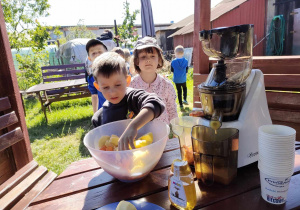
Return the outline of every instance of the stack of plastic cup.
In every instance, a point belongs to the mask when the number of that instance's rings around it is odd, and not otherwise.
[[[264,125],[259,128],[258,135],[258,142],[259,156],[258,167],[260,171],[261,190],[261,194],[264,200],[270,203],[275,204],[281,204],[285,203],[289,186],[290,179],[292,175],[294,170],[295,152],[295,141],[296,131],[292,128],[286,126],[280,125]]]

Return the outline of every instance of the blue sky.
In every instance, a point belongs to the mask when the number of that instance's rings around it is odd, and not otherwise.
[[[50,16],[39,19],[40,22],[50,26],[58,25],[62,26],[71,25],[76,25],[81,18],[85,25],[113,25],[115,18],[119,25],[123,19],[123,2],[126,0],[48,0],[51,7],[49,11]],[[155,24],[162,23],[169,23],[172,21],[177,22],[194,13],[194,0],[151,0],[153,15]],[[140,9],[140,0],[127,0],[130,4],[130,10]],[[141,21],[141,16],[139,14],[135,23],[140,25]],[[212,7],[222,0],[211,0]]]

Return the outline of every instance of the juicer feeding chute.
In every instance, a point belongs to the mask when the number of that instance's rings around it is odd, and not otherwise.
[[[219,126],[221,126],[222,122],[237,120],[245,99],[245,82],[250,74],[252,67],[253,25],[237,25],[239,26],[225,27],[200,31],[200,40],[202,44],[203,50],[208,56],[219,59],[212,69],[206,81],[198,86],[203,109],[206,119],[214,121],[214,122],[219,121]],[[217,125],[215,128],[219,128]]]

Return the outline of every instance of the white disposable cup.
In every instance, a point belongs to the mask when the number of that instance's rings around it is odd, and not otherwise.
[[[295,141],[294,139],[286,140],[287,139],[283,140],[270,140],[263,137],[259,136],[258,140],[259,144],[266,145],[264,146],[271,147],[285,147],[290,148],[291,146],[295,146]]]
[[[294,170],[294,166],[291,166],[284,169],[282,167],[281,170],[278,166],[278,168],[272,168],[260,161],[258,163],[258,168],[265,173],[273,176],[280,177],[284,177],[291,176],[293,174]]]
[[[278,164],[271,164],[265,161],[261,160],[259,160],[261,164],[262,164],[268,168],[273,169],[279,172],[282,171],[290,169],[293,169],[294,168],[294,164],[293,163],[285,164],[280,163]]]
[[[269,203],[278,205],[286,202],[289,185],[291,177],[292,176],[281,177],[277,177],[271,176],[267,174],[260,170],[261,193],[262,198]]]
[[[283,170],[279,172],[278,170],[269,168],[268,167],[263,165],[264,164],[260,164],[259,167],[259,169],[268,174],[273,176],[284,177],[288,176],[292,174],[293,174],[294,171],[293,168],[288,168],[290,169]]]
[[[295,140],[294,138],[290,139],[285,139],[277,140],[264,138],[263,136],[259,136],[258,138],[258,142],[261,144],[265,145],[269,147],[279,147],[283,146],[284,147],[288,147],[288,148],[295,145]]]
[[[276,163],[270,162],[260,159],[259,160],[260,162],[267,166],[271,168],[277,168],[279,170],[286,168],[294,167],[294,161],[290,161],[289,163]]]
[[[288,150],[289,151],[293,150],[295,149],[295,145],[296,144],[292,143],[287,142],[281,145],[279,144],[277,144],[273,142],[274,143],[269,143],[264,141],[260,141],[259,139],[258,144],[258,146],[261,148],[273,151],[275,150],[284,152]]]
[[[264,157],[260,155],[259,158],[259,160],[263,163],[268,166],[278,166],[278,167],[293,166],[294,164],[295,158],[283,161],[281,160],[276,160],[268,158],[264,158]]]
[[[267,133],[262,130],[259,130],[258,133],[259,136],[262,136],[269,139],[281,140],[282,139],[293,139],[296,134],[297,133],[292,133],[289,135],[284,135],[286,134],[285,132],[279,133],[277,132],[279,131],[272,133]]]
[[[295,129],[292,128],[287,126],[281,125],[276,125],[272,124],[274,125],[264,125],[259,127],[259,129],[258,133],[263,135],[273,137],[271,136],[279,137],[283,136],[286,137],[290,136],[294,136],[296,133]]]
[[[293,160],[295,157],[295,153],[291,154],[292,153],[288,154],[282,154],[274,153],[270,153],[263,151],[259,151],[259,155],[261,158],[262,159],[269,159],[274,161],[274,162],[278,161],[280,162],[284,162],[288,161],[286,162]]]

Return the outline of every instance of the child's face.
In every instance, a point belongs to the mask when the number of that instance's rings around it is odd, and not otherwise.
[[[88,56],[91,62],[92,62],[99,56],[103,53],[107,51],[105,47],[103,45],[99,44],[94,46],[93,46],[89,48],[89,54]]]
[[[99,86],[99,88],[106,100],[107,100],[113,104],[118,104],[124,97],[126,93],[126,87],[129,85],[127,81],[127,78],[124,74],[120,73],[114,73],[116,74],[112,74],[109,78],[103,77],[105,76],[99,75],[97,77],[97,82]]]
[[[153,53],[148,53],[145,51],[139,52],[138,55],[138,65],[142,72],[155,72],[158,66],[159,62],[159,56],[156,50],[154,49],[153,48]]]

